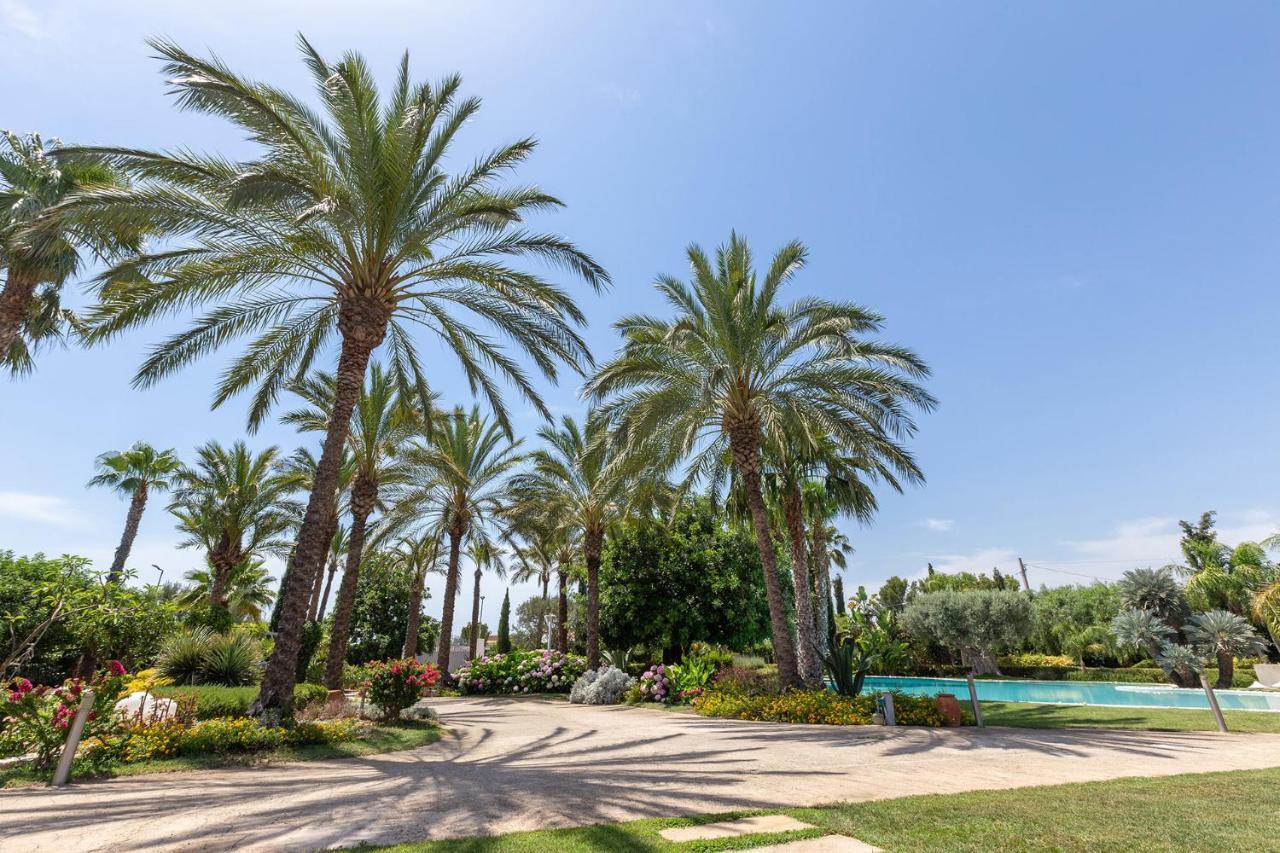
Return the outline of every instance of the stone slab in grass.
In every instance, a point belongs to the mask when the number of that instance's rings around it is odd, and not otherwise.
[[[881,853],[881,849],[847,836],[839,835],[828,835],[819,837],[799,840],[756,848],[757,853],[765,851],[786,851],[786,853]]]
[[[763,815],[744,818],[737,820],[660,830],[660,835],[668,841],[679,843],[683,842],[736,837],[758,834],[786,832],[815,828],[811,825],[784,815]]]

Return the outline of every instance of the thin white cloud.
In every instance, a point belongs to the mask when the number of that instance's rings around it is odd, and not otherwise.
[[[953,529],[955,523],[953,519],[926,518],[922,523],[924,527],[933,532],[948,532]]]
[[[46,39],[50,34],[49,29],[38,14],[25,4],[16,0],[0,0],[0,26],[6,29],[12,30],[29,39]]]
[[[64,499],[59,497],[19,492],[0,492],[0,518],[6,518],[50,524],[67,527],[75,526],[75,516],[72,505]]]
[[[978,573],[989,573],[992,568],[999,568],[1006,573],[1012,568],[1016,568],[1018,553],[1015,549],[1007,547],[989,547],[966,554],[950,554],[931,557],[929,561],[936,571],[951,573],[963,571]]]

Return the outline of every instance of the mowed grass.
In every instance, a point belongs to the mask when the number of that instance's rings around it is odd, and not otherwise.
[[[692,818],[651,819],[620,824],[401,845],[382,849],[403,853],[529,853],[551,850],[573,853],[588,851],[724,850],[741,849],[826,834],[844,834],[889,851],[1008,851],[1031,850],[1094,851],[1209,851],[1280,850],[1280,769],[1263,770],[1185,775],[917,797],[766,812],[789,814],[818,828],[804,832],[674,845],[657,835],[660,829],[734,818],[763,812],[744,812]]]
[[[993,702],[981,702],[984,720],[987,725],[1035,728],[1054,728],[1077,727],[1165,731],[1217,731],[1216,722],[1210,710],[1155,709]],[[1229,731],[1244,733],[1280,733],[1280,712],[1223,711]],[[967,703],[962,706],[968,712]]]
[[[432,723],[403,722],[377,725],[361,740],[344,743],[289,746],[269,751],[246,753],[205,753],[179,756],[129,764],[121,764],[93,773],[79,767],[73,768],[72,779],[104,778],[190,771],[224,767],[335,759],[406,750],[433,743],[440,738],[440,728]],[[47,783],[50,777],[49,772],[39,773],[26,767],[0,769],[0,788],[13,788]]]

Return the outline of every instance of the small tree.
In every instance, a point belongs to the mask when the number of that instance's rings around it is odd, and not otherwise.
[[[918,595],[903,611],[901,623],[906,631],[916,638],[959,650],[963,664],[970,667],[974,674],[1000,674],[992,650],[1018,643],[1026,637],[1031,627],[1031,609],[1029,600],[1023,593],[1006,590],[969,590],[960,592],[947,590]]]
[[[1234,657],[1261,654],[1265,649],[1265,643],[1250,624],[1242,617],[1224,610],[1213,610],[1193,616],[1186,630],[1188,639],[1216,658],[1218,665],[1218,678],[1215,686],[1219,689],[1231,688],[1234,672]]]
[[[497,653],[506,653],[511,651],[510,626],[510,608],[509,589],[504,594],[504,598],[501,607],[497,635]]]

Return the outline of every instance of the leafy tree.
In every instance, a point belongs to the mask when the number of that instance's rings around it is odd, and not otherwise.
[[[1096,626],[1109,631],[1109,626],[1122,607],[1117,585],[1109,583],[1097,582],[1086,586],[1065,586],[1040,589],[1032,598],[1033,626],[1029,641],[1031,648],[1044,654],[1076,654],[1067,647],[1073,645],[1068,639],[1088,632]]]
[[[1234,670],[1234,658],[1261,654],[1265,648],[1265,643],[1245,618],[1224,610],[1212,610],[1192,617],[1186,628],[1186,634],[1189,641],[1197,645],[1216,658],[1219,673],[1216,685],[1219,689],[1229,689],[1232,685]]]
[[[511,651],[510,622],[510,598],[508,589],[504,594],[504,598],[501,606],[498,625],[497,638],[497,653],[505,653]]]
[[[895,575],[886,580],[882,585],[877,593],[876,598],[880,605],[896,613],[900,613],[906,607],[906,598],[909,585],[907,581]]]
[[[617,426],[616,438],[628,451],[671,464],[690,457],[689,479],[708,476],[728,451],[748,507],[763,570],[770,615],[775,658],[783,684],[799,684],[799,673],[762,488],[762,447],[778,445],[785,436],[820,435],[842,449],[861,438],[869,427],[904,436],[914,429],[910,408],[931,409],[935,400],[916,382],[929,374],[924,362],[907,349],[867,339],[881,328],[882,317],[860,306],[813,298],[783,304],[780,294],[804,265],[808,251],[796,241],[780,249],[763,276],[758,279],[748,244],[734,233],[712,260],[697,245],[688,249],[693,278],[689,284],[665,275],[655,285],[677,311],[673,320],[631,315],[616,324],[624,339],[623,350],[587,383],[587,394],[603,402],[600,414]]]
[[[680,509],[669,526],[628,524],[607,544],[601,570],[601,614],[602,640],[610,649],[642,645],[665,650],[668,661],[675,658],[695,640],[745,649],[768,637],[768,607],[760,581],[760,561],[751,536],[745,529],[723,525],[704,502]]]
[[[137,442],[127,450],[102,454],[96,460],[97,473],[89,482],[89,486],[107,487],[129,497],[130,504],[123,533],[108,574],[108,582],[118,582],[135,540],[150,492],[167,490],[172,485],[182,467],[172,448],[160,451],[143,442]]]
[[[963,665],[970,666],[974,674],[999,674],[993,651],[1019,644],[1030,633],[1032,613],[1029,598],[1024,593],[1007,590],[972,590],[960,591],[944,590],[917,595],[904,610],[901,617],[902,627],[915,638],[960,650]]]
[[[1208,511],[1203,513],[1198,521],[1194,524],[1181,519],[1178,523],[1182,533],[1179,544],[1185,560],[1188,574],[1194,574],[1213,566],[1220,566],[1223,562],[1228,549],[1218,541],[1215,529],[1215,511]]]
[[[405,603],[409,598],[413,574],[404,561],[387,551],[366,554],[353,607],[350,634],[345,661],[354,664],[402,657],[409,619]],[[420,611],[418,643],[412,654],[427,652],[436,646],[439,636],[439,621]]]
[[[179,546],[200,548],[205,551],[212,574],[206,587],[209,607],[217,609],[227,607],[233,572],[251,571],[245,567],[266,554],[285,554],[289,544],[287,536],[301,510],[301,505],[287,498],[292,486],[280,469],[279,449],[273,446],[258,453],[252,452],[244,441],[237,441],[228,448],[212,440],[199,448],[194,466],[184,469],[178,478],[170,508],[178,523],[178,530],[186,536]]]
[[[462,627],[458,635],[462,641],[468,644],[469,648],[474,649],[473,654],[477,655],[481,653],[478,648],[478,644],[486,640],[490,633],[490,627],[484,622],[479,623],[479,632],[473,635],[473,631],[472,627],[475,623],[469,622]]]
[[[130,190],[81,193],[58,207],[59,222],[154,226],[167,238],[165,247],[103,273],[100,305],[88,319],[98,342],[177,310],[210,306],[192,327],[166,340],[146,359],[135,381],[147,386],[240,336],[257,336],[225,373],[215,395],[215,405],[254,385],[249,422],[259,424],[286,383],[309,374],[337,337],[336,391],[311,495],[292,557],[277,639],[253,711],[261,716],[290,710],[296,661],[311,591],[329,545],[337,475],[350,421],[372,353],[386,343],[388,367],[406,395],[428,405],[427,381],[409,328],[425,329],[455,357],[475,390],[486,398],[505,430],[510,424],[495,375],[508,379],[544,417],[548,413],[531,377],[494,339],[503,338],[552,380],[563,363],[578,371],[590,358],[576,328],[584,319],[568,293],[542,277],[506,262],[533,259],[556,265],[599,289],[609,277],[595,261],[558,236],[530,233],[518,227],[525,216],[560,203],[535,187],[502,187],[500,179],[523,161],[536,145],[530,138],[499,148],[452,176],[443,170],[456,135],[479,110],[479,99],[457,99],[461,79],[450,76],[437,85],[412,83],[406,54],[389,95],[381,97],[365,59],[351,51],[332,64],[300,38],[303,59],[315,83],[321,108],[315,111],[287,92],[240,76],[216,59],[200,59],[167,40],[152,41],[182,107],[231,120],[261,149],[250,161],[113,148],[93,151],[139,182]]]
[[[68,154],[56,139],[46,143],[38,133],[22,137],[8,131],[1,131],[6,149],[0,151],[0,269],[4,274],[4,284],[0,291],[0,368],[21,375],[34,369],[33,357],[39,344],[64,340],[69,329],[79,331],[80,321],[60,303],[61,288],[81,269],[85,251],[99,258],[109,258],[138,249],[140,231],[95,217],[85,217],[75,222],[63,222],[49,215],[51,210],[77,193],[95,189],[117,190],[124,186],[123,177],[98,157]]]

